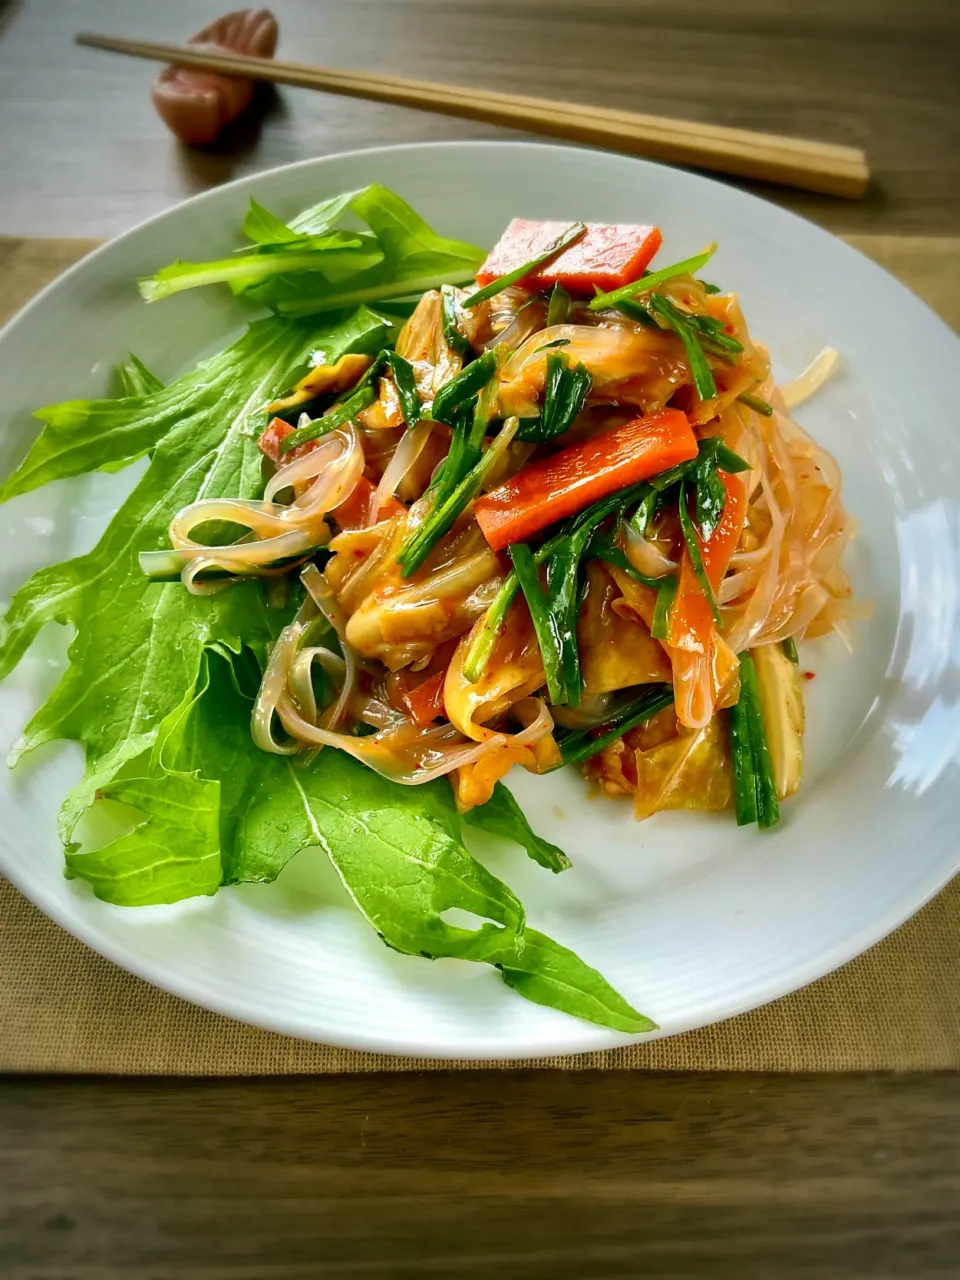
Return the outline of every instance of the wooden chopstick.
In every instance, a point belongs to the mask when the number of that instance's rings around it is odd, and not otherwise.
[[[125,55],[433,111],[506,126],[652,158],[849,198],[862,196],[870,177],[865,153],[860,149],[782,136],[524,96],[302,64],[179,45],[79,33],[76,43]]]

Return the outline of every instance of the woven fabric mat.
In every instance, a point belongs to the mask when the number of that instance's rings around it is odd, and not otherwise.
[[[515,1067],[517,1063],[463,1063],[389,1057],[316,1045],[248,1027],[192,1006],[124,972],[51,923],[8,883],[0,879],[0,1070],[190,1075],[238,1075]],[[817,983],[761,1009],[690,1034],[604,1053],[530,1061],[534,1067],[685,1070],[802,1071],[913,1070],[960,1068],[960,878],[903,927],[862,956]],[[960,331],[960,238],[860,237],[849,240],[905,281]],[[91,242],[0,239],[0,275],[4,280],[0,322],[91,247]]]

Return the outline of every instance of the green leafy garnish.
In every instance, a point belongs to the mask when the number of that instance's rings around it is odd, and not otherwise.
[[[132,352],[128,357],[127,361],[117,367],[117,377],[124,397],[146,396],[163,388],[163,382],[144,365]]]
[[[436,495],[433,507],[404,544],[397,556],[403,577],[409,577],[422,565],[436,544],[450,529],[469,504],[479,493],[487,476],[502,455],[516,432],[519,420],[512,418],[505,423],[489,448],[446,496],[443,488]]]
[[[678,581],[675,575],[668,575],[658,582],[657,595],[651,626],[651,637],[658,640],[664,640],[668,639],[669,616],[677,591]]]
[[[658,294],[651,294],[649,301],[651,309],[665,320],[666,324],[675,331],[682,341],[687,356],[694,385],[700,400],[708,400],[717,397],[716,384],[710,367],[705,355],[699,334],[686,315]]]
[[[593,382],[592,376],[582,363],[572,366],[563,353],[551,353],[546,358],[543,411],[539,418],[526,420],[518,434],[518,438],[525,441],[547,442],[565,433],[571,426],[582,409]]]
[[[464,817],[469,824],[518,843],[524,848],[530,858],[541,866],[556,873],[562,872],[572,866],[570,860],[563,850],[533,832],[522,810],[510,791],[503,784],[498,782],[489,801],[471,810]]]
[[[244,232],[257,243],[254,248],[225,260],[199,264],[175,263],[141,282],[141,293],[152,301],[183,289],[221,282],[284,315],[303,316],[420,294],[445,283],[463,283],[472,279],[484,255],[478,247],[439,237],[409,205],[389,189],[377,184],[325,201],[286,224],[253,202],[244,224]],[[349,212],[365,222],[370,232],[336,231],[334,225]]]
[[[779,805],[764,721],[755,664],[749,652],[739,654],[741,688],[739,700],[729,713],[734,764],[735,802],[738,825],[756,821],[761,829],[769,829],[779,821]],[[753,801],[749,794],[753,784]]]
[[[522,543],[514,543],[508,549],[519,584],[527,603],[542,658],[550,703],[557,706],[568,701],[562,642],[560,632],[550,608],[548,595],[541,583],[537,567],[529,547]]]
[[[553,287],[550,294],[546,319],[545,327],[549,328],[567,321],[570,315],[571,303],[571,297],[560,283],[556,282]]]
[[[714,620],[718,627],[722,627],[723,623],[713,590],[705,569],[696,530],[689,512],[689,480],[681,481],[678,503],[680,524],[687,550],[697,579],[710,608]]]
[[[545,251],[508,273],[498,278],[470,295],[463,303],[464,307],[471,308],[520,282],[532,273],[545,265],[584,235],[587,229],[586,224],[579,222],[575,222],[556,238]]]
[[[642,687],[642,692],[634,698],[628,700],[601,725],[591,729],[571,731],[557,737],[563,764],[576,763],[592,756],[614,741],[619,740],[626,732],[649,719],[674,701],[673,687],[666,684],[654,684]]]
[[[459,329],[457,313],[457,302],[452,285],[444,284],[441,288],[442,324],[444,339],[451,350],[465,357],[472,353],[472,347],[469,341]]]
[[[393,377],[406,426],[412,429],[420,421],[422,410],[412,366],[407,360],[395,351],[387,350],[382,353],[382,363],[378,362],[378,371],[385,366],[389,369]]]
[[[432,409],[432,416],[437,420],[452,426],[454,413],[460,406],[468,401],[486,386],[497,370],[498,356],[494,349],[486,352],[468,365],[442,386],[435,396]]]
[[[196,688],[204,651],[238,652],[244,645],[261,654],[283,625],[283,616],[266,609],[260,584],[246,581],[217,596],[197,598],[178,584],[153,583],[139,572],[138,553],[168,547],[168,526],[176,514],[196,498],[257,497],[262,491],[261,459],[253,429],[260,405],[279,394],[319,345],[332,352],[356,338],[356,321],[339,331],[336,326],[297,326],[271,319],[254,324],[236,344],[162,390],[141,398],[73,403],[44,412],[45,421],[59,423],[53,442],[46,428],[4,490],[7,497],[47,480],[125,463],[151,449],[152,462],[91,553],[36,572],[15,595],[0,628],[0,677],[11,671],[45,622],[74,625],[69,667],[44,705],[35,713],[14,750],[14,759],[50,740],[67,737],[81,743],[87,756],[84,777],[67,799],[60,820],[64,842],[69,845],[76,822],[98,791],[111,785],[124,765],[154,748],[162,723]]]
[[[737,397],[738,401],[764,416],[769,417],[773,415],[773,407],[765,400],[757,396],[750,393],[744,392]]]
[[[639,279],[613,291],[605,293],[598,293],[589,304],[591,310],[599,310],[616,305],[624,299],[628,299],[651,292],[669,280],[684,275],[693,274],[704,266],[717,250],[717,243],[712,243],[700,254],[650,273],[646,274]]]
[[[356,236],[340,232],[334,232],[324,236],[299,238],[287,243],[270,243],[224,259],[203,263],[177,261],[138,282],[140,294],[148,302],[159,301],[182,291],[226,282],[237,292],[244,292],[276,276],[317,272],[333,268],[362,270],[381,257],[380,251]]]
[[[98,850],[70,855],[70,873],[88,881],[101,899],[126,905],[159,903],[216,891],[220,884],[273,881],[300,850],[318,845],[334,867],[355,905],[389,947],[404,954],[487,963],[501,971],[504,981],[525,998],[618,1030],[637,1034],[654,1027],[573,952],[527,926],[523,906],[512,891],[469,853],[463,842],[463,821],[524,845],[535,860],[558,871],[567,863],[562,851],[532,833],[505,787],[497,786],[492,801],[460,818],[444,780],[413,788],[393,784],[339,751],[325,750],[306,767],[257,751],[249,734],[251,703],[245,688],[260,678],[247,650],[231,658],[214,649],[206,652],[195,686],[161,726],[155,751],[138,762],[140,773],[109,788],[110,798],[133,804],[143,817],[133,831]],[[444,915],[455,907],[480,919],[474,928],[447,923]],[[252,680],[242,677],[249,664]]]
[[[608,535],[603,537],[593,537],[589,547],[589,553],[591,557],[599,559],[617,568],[626,573],[641,585],[659,591],[664,578],[655,578],[644,574],[637,570],[627,557],[624,551],[614,542],[613,538]]]
[[[377,392],[372,385],[367,382],[347,398],[336,405],[327,413],[305,424],[285,437],[280,444],[280,453],[285,454],[304,444],[320,438],[344,426],[375,401]]]

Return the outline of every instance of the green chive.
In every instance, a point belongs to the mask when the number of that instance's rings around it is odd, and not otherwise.
[[[485,615],[484,620],[473,640],[463,665],[463,675],[468,682],[475,683],[482,678],[497,639],[503,627],[507,613],[520,589],[520,584],[516,572],[512,571],[505,579]],[[556,535],[533,553],[535,563],[540,566],[556,548],[563,535]]]
[[[541,654],[547,684],[549,700],[556,706],[566,702],[566,689],[563,677],[563,661],[560,638],[548,607],[548,601],[541,584],[537,567],[529,547],[522,543],[514,543],[508,549],[519,583],[527,602]]]
[[[609,537],[603,538],[594,538],[589,547],[591,556],[615,567],[626,573],[641,585],[659,591],[663,579],[645,575],[636,569],[629,560],[623,550]]]
[[[718,627],[722,627],[723,623],[711,584],[705,570],[698,538],[688,507],[688,481],[684,479],[681,483],[678,505],[680,523],[685,542],[697,579],[710,607],[713,618]]]
[[[676,277],[694,273],[702,268],[710,259],[717,250],[717,243],[712,243],[700,254],[648,274],[631,283],[611,292],[597,294],[589,305],[590,309],[597,310],[618,304],[621,300],[634,297],[639,294],[648,293],[667,281]]]
[[[461,332],[458,325],[457,308],[457,301],[452,286],[446,284],[441,286],[442,324],[444,339],[450,349],[462,356],[468,356],[472,350],[470,342]]]
[[[748,719],[751,749],[756,777],[757,821],[761,829],[768,829],[779,821],[779,805],[766,735],[755,665],[750,654],[746,652],[740,655],[741,700],[745,700],[745,707]]]
[[[658,640],[666,640],[668,635],[669,613],[675,599],[678,583],[676,576],[670,575],[661,580],[658,587],[657,596],[651,627],[651,637]]]
[[[408,361],[394,351],[387,351],[382,354],[383,363],[388,366],[393,376],[406,426],[411,429],[420,421],[422,410],[412,367]]]
[[[564,434],[570,427],[582,409],[593,383],[592,375],[581,362],[572,367],[561,353],[551,353],[546,358],[546,366],[543,411],[540,418],[525,420],[518,438],[525,441],[546,442]]]
[[[566,322],[570,314],[571,302],[570,296],[561,284],[557,281],[554,285],[550,295],[546,320],[547,328]]]
[[[738,826],[748,825],[757,821],[757,781],[751,744],[749,721],[745,699],[741,696],[737,703],[728,709],[727,716],[730,738],[733,773],[733,789],[736,820]]]
[[[700,399],[706,401],[717,397],[717,391],[715,381],[697,332],[681,312],[658,294],[653,294],[650,298],[650,305],[680,337],[686,352],[695,388]]]
[[[553,241],[547,250],[519,267],[478,290],[467,298],[462,305],[466,308],[471,308],[521,281],[554,258],[584,235],[588,231],[585,223],[575,222]]]
[[[647,306],[642,303],[629,298],[625,298],[615,304],[615,309],[628,318],[638,322],[648,328],[656,328],[660,327],[653,318]]]
[[[799,656],[795,638],[789,637],[782,642],[782,650],[791,663],[795,665],[799,665]]]
[[[478,494],[487,475],[506,449],[516,432],[518,419],[512,418],[507,421],[490,447],[444,499],[436,502],[430,512],[401,549],[397,557],[403,578],[409,577],[422,565],[437,543],[449,530],[468,505]]]
[[[738,401],[764,416],[769,417],[773,415],[773,408],[768,402],[761,398],[750,393],[743,392],[737,397]]]
[[[299,445],[315,440],[343,426],[364,409],[370,406],[376,398],[375,389],[368,383],[355,392],[347,399],[342,401],[321,417],[292,432],[281,442],[280,449],[282,454],[286,454]]]
[[[674,692],[672,686],[664,684],[647,686],[641,695],[622,706],[609,721],[593,729],[575,731],[562,736],[558,742],[563,764],[577,763],[594,755],[610,743],[619,739],[631,729],[644,722],[674,702]]]
[[[452,426],[452,415],[456,408],[478,393],[490,380],[497,368],[498,358],[494,350],[484,353],[442,386],[437,393],[433,403],[432,412],[433,418]]]

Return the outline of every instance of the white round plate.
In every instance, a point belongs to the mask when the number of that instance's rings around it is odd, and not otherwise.
[[[532,923],[578,951],[668,1034],[708,1024],[789,993],[850,959],[903,922],[960,868],[958,605],[960,449],[955,410],[960,343],[932,312],[880,268],[820,229],[772,205],[702,177],[610,154],[535,144],[453,143],[396,147],[313,160],[236,182],[188,201],[126,234],[83,261],[37,298],[0,336],[0,473],[17,463],[37,428],[28,415],[38,404],[105,393],[110,367],[131,350],[167,378],[232,338],[244,317],[226,290],[188,293],[149,307],[140,301],[133,281],[175,258],[201,260],[229,254],[251,195],[284,217],[321,198],[377,180],[396,189],[444,233],[489,246],[511,216],[658,223],[665,233],[664,263],[719,240],[709,277],[740,292],[752,334],[770,347],[780,377],[796,375],[824,344],[841,350],[844,371],[797,413],[801,423],[838,456],[861,535],[848,559],[857,590],[877,606],[852,658],[834,640],[803,646],[802,665],[810,670],[806,780],[775,832],[739,831],[729,816],[663,815],[636,825],[626,804],[590,799],[578,774],[510,779],[535,828],[569,851],[574,868],[555,878],[512,850],[477,847],[524,901]],[[0,778],[0,867],[41,909],[95,949],[144,978],[201,1005],[268,1028],[339,1045],[425,1056],[509,1058],[595,1050],[626,1039],[521,1000],[486,966],[404,957],[386,949],[352,908],[321,855],[300,854],[273,885],[240,887],[171,907],[128,910],[99,903],[81,883],[65,881],[55,823],[59,802],[80,772],[75,744],[59,744]],[[1,510],[0,597],[6,600],[34,567],[88,550],[134,480],[125,473],[65,482],[15,500]],[[0,749],[5,751],[62,671],[67,637],[50,627],[0,690]]]

